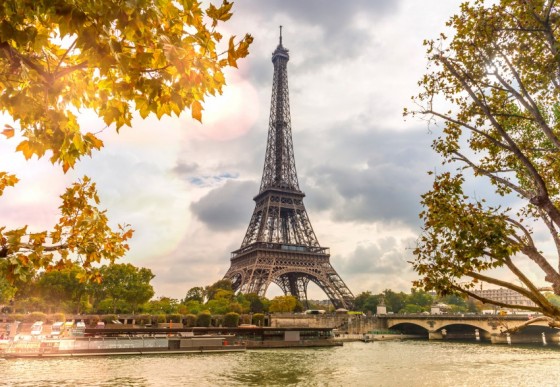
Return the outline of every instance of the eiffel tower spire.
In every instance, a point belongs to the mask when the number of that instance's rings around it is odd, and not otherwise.
[[[272,61],[274,65],[273,86],[272,94],[268,138],[263,176],[261,183],[260,192],[270,188],[286,189],[299,192],[299,188],[295,164],[291,132],[291,126],[289,96],[287,66],[289,59],[289,51],[282,46],[281,25],[279,44],[272,55]]]
[[[280,27],[280,37],[278,46],[272,55],[274,69],[270,116],[266,152],[262,178],[259,192],[254,198],[256,205],[240,249],[232,252],[231,266],[224,278],[232,280],[234,290],[246,293],[257,293],[263,297],[271,283],[277,284],[285,294],[290,294],[305,302],[307,301],[307,285],[311,281],[318,285],[327,295],[335,307],[350,308],[353,304],[353,295],[329,263],[329,249],[320,245],[313,230],[303,203],[304,194],[299,187],[296,171],[291,129],[287,66],[289,59],[289,52],[282,44],[282,27]]]

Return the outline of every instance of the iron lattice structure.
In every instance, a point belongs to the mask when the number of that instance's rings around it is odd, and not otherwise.
[[[286,295],[292,295],[307,304],[307,288],[310,281],[318,285],[326,294],[335,307],[350,309],[353,305],[354,296],[329,262],[329,249],[320,245],[314,232],[303,203],[304,194],[299,187],[296,170],[291,131],[287,65],[289,58],[289,51],[282,46],[282,37],[280,33],[280,43],[272,55],[274,70],[268,137],[263,174],[259,193],[254,198],[256,205],[244,239],[240,248],[232,253],[231,266],[223,278],[232,280],[234,290],[246,293],[254,293],[264,296],[271,282],[277,284]]]

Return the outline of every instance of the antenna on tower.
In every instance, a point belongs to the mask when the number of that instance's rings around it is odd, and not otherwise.
[[[281,47],[282,44],[282,27],[281,25],[279,26],[280,32],[279,43]]]

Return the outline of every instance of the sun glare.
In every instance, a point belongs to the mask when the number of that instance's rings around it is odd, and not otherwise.
[[[234,80],[224,88],[222,95],[212,96],[205,99],[202,124],[194,123],[190,117],[183,119],[183,124],[188,127],[188,137],[200,139],[208,139],[224,141],[231,140],[247,133],[258,117],[259,107],[259,103],[257,93],[253,86],[247,81]]]

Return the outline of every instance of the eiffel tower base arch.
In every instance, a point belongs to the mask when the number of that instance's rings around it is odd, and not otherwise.
[[[327,296],[335,308],[351,309],[353,305],[353,297],[351,293],[330,263],[328,254],[320,253],[311,253],[287,251],[256,250],[231,259],[231,265],[224,277],[232,282],[234,291],[244,293],[254,293],[264,297],[271,283],[276,283],[285,295],[292,295],[299,299],[307,307],[307,289],[310,282],[315,283]]]

